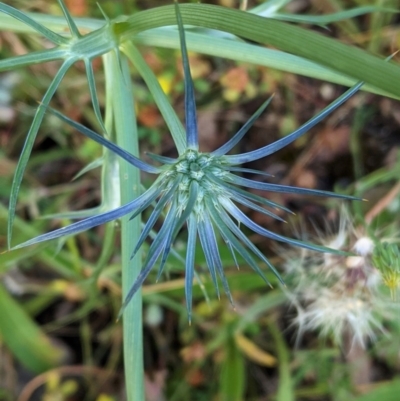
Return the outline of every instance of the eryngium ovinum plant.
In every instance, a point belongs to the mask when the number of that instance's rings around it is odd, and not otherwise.
[[[352,255],[328,254],[315,254],[306,249],[286,254],[285,277],[288,288],[286,293],[296,311],[293,322],[298,328],[298,343],[302,338],[303,334],[310,331],[317,332],[322,338],[331,340],[349,350],[352,346],[365,347],[368,340],[374,340],[379,333],[385,333],[384,323],[395,319],[399,311],[399,304],[394,301],[400,275],[399,251],[397,245],[384,242],[391,239],[382,239],[382,244],[363,227],[354,227],[350,212],[341,207],[340,212],[340,221],[338,229],[334,234],[320,236],[319,242],[328,247],[338,250],[352,252]],[[387,295],[386,286],[390,289],[392,297]]]
[[[262,236],[288,244],[319,252],[340,252],[329,248],[276,234],[260,226],[243,213],[238,205],[242,205],[282,221],[271,209],[280,209],[290,213],[285,207],[250,192],[244,188],[250,188],[272,192],[290,193],[351,199],[356,198],[331,192],[266,183],[244,178],[242,173],[266,174],[239,166],[265,157],[281,149],[304,134],[358,91],[362,83],[355,85],[306,123],[289,135],[271,144],[254,151],[235,155],[227,154],[236,146],[270,102],[272,97],[265,101],[244,126],[224,145],[210,153],[204,153],[199,149],[194,88],[191,77],[185,40],[185,33],[177,4],[176,15],[178,24],[184,74],[185,98],[186,148],[177,159],[150,154],[151,159],[163,165],[156,167],[143,161],[96,133],[54,110],[50,111],[70,125],[141,170],[157,176],[152,185],[134,200],[113,210],[96,215],[59,229],[39,236],[14,247],[20,248],[84,231],[130,214],[132,220],[150,206],[154,208],[144,227],[137,243],[132,245],[132,258],[136,255],[158,220],[165,214],[163,225],[153,240],[145,258],[141,272],[132,286],[124,301],[125,307],[140,287],[152,269],[159,261],[157,279],[161,276],[175,239],[186,224],[188,235],[187,241],[185,281],[186,305],[190,322],[192,314],[192,285],[195,273],[195,257],[197,238],[199,239],[214,286],[219,296],[218,276],[229,299],[233,303],[220,256],[218,240],[219,235],[236,259],[236,253],[268,283],[259,263],[263,262],[282,280],[275,268],[259,249],[252,243],[240,227],[242,225]]]

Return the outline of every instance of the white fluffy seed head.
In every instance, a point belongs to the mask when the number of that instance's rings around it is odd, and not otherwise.
[[[363,256],[371,255],[373,251],[374,247],[374,243],[371,238],[367,237],[360,237],[356,242],[353,249],[358,255]]]

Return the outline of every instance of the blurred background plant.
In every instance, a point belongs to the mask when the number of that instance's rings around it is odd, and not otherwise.
[[[167,269],[170,279],[154,284],[153,276],[143,288],[146,394],[148,400],[397,400],[400,384],[395,380],[399,372],[400,323],[393,317],[397,307],[381,279],[382,265],[387,266],[381,248],[386,241],[397,245],[399,212],[399,102],[365,92],[358,95],[313,130],[313,134],[265,160],[247,166],[274,175],[276,182],[313,188],[346,190],[370,202],[350,205],[344,214],[338,203],[278,193],[271,198],[297,212],[290,225],[280,224],[259,213],[246,211],[254,220],[268,228],[292,236],[292,228],[301,222],[300,236],[312,239],[316,228],[324,244],[359,253],[356,241],[369,237],[376,252],[340,258],[332,255],[303,255],[287,258],[285,248],[273,262],[289,271],[283,292],[272,275],[267,276],[276,288],[271,290],[239,260],[240,271],[226,248],[220,247],[223,262],[237,309],[233,311],[226,298],[205,302],[203,292],[196,284],[194,287],[194,324],[188,326],[184,303],[184,265],[178,261],[168,260]],[[123,400],[122,326],[114,322],[121,304],[121,254],[115,251],[119,242],[112,225],[68,238],[60,250],[44,245],[0,255],[0,400]],[[266,98],[266,94],[276,93],[269,110],[256,122],[241,150],[253,150],[287,134],[332,101],[344,90],[331,83],[291,74],[297,72],[292,64],[285,71],[266,67],[261,50],[237,55],[237,61],[189,52],[199,112],[201,150],[210,151],[223,144]],[[68,127],[50,115],[43,120],[20,192],[12,242],[17,244],[58,226],[58,223],[38,217],[61,212],[98,207],[102,199],[100,169],[92,169],[76,180],[72,180],[86,166],[102,156],[102,147],[69,130]],[[371,8],[371,1],[268,1],[269,8],[263,8],[286,16],[301,17],[299,23],[308,28],[387,57],[400,46],[397,14]],[[55,61],[1,74],[0,249],[6,248],[7,207],[14,168],[36,107],[58,69]],[[132,70],[141,149],[166,156],[175,156],[171,136],[152,96],[135,69]],[[78,63],[69,71],[51,104],[66,115],[96,129],[100,128],[93,109],[82,64]],[[144,46],[141,50],[175,110],[184,110],[180,51]],[[307,306],[328,300],[331,309],[334,300],[351,296],[351,303],[372,308],[362,315],[370,326],[333,327],[325,308],[322,320],[302,320]],[[4,58],[45,48],[49,43],[34,34],[20,33],[5,24],[1,34],[1,57]],[[110,18],[161,5],[162,2],[103,1],[100,6]],[[9,4],[19,9],[48,15],[62,15],[56,2],[13,0]],[[66,1],[72,16],[103,18],[94,1]],[[104,78],[100,60],[93,60],[100,106],[105,107]],[[201,252],[195,258],[208,293],[213,293]],[[251,239],[269,255],[274,253],[270,243],[253,234]],[[398,1],[376,1],[372,6],[393,9],[399,8]],[[215,1],[214,4],[243,9],[247,2]],[[178,240],[175,251],[182,256],[185,252],[184,238]],[[353,18],[334,21],[327,19],[328,14]],[[303,315],[290,306],[295,296]],[[304,297],[308,286],[318,289]],[[341,322],[350,319],[347,313],[340,314]],[[146,174],[142,176],[142,183],[152,182]],[[346,84],[348,81],[331,78],[331,81]],[[248,2],[248,8],[259,5],[256,2]],[[300,322],[300,332],[291,322]],[[82,20],[86,28],[93,20]],[[359,10],[349,15],[346,10]],[[312,19],[324,15],[325,20]]]

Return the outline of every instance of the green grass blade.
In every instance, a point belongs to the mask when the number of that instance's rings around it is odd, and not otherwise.
[[[20,362],[31,371],[36,373],[40,373],[61,364],[62,352],[53,345],[45,334],[28,315],[24,310],[12,297],[0,283],[0,336],[7,346]]]
[[[133,95],[130,85],[125,84],[131,80],[126,56],[121,55],[120,60],[115,52],[111,52],[105,59],[106,87],[106,96],[111,100],[113,108],[117,143],[120,147],[137,156],[139,152],[136,120]],[[140,401],[144,400],[143,336],[142,312],[142,300],[141,291],[137,291],[129,304],[125,307],[123,315],[124,359],[127,397],[127,401]],[[121,220],[122,274],[123,294],[124,299],[141,271],[141,254],[140,250],[131,260],[132,244],[136,243],[140,235],[141,229],[140,216],[131,221],[128,215]],[[140,195],[141,188],[139,170],[124,161],[120,161],[120,179],[121,203],[129,202]]]
[[[156,77],[145,61],[136,47],[131,42],[126,42],[121,47],[122,50],[133,64],[146,83],[168,127],[176,145],[179,154],[182,154],[186,148],[186,133],[184,128],[176,113],[172,107],[167,97],[163,91]]]
[[[235,344],[233,337],[229,337],[225,345],[224,352],[224,357],[221,368],[220,381],[220,401],[240,401],[244,400],[245,386],[245,379],[246,375],[244,358],[242,354]]]
[[[399,396],[400,390],[400,382],[397,377],[391,381],[385,382],[382,384],[377,385],[366,394],[364,394],[354,399],[354,401],[374,401],[378,400],[391,401],[397,401]]]
[[[69,40],[66,38],[53,32],[44,26],[32,19],[26,14],[10,6],[0,2],[0,11],[9,15],[25,24],[30,27],[35,31],[41,34],[45,37],[50,41],[58,45],[66,44]]]
[[[103,132],[107,132],[105,127],[104,124],[100,109],[100,107],[97,94],[96,85],[93,68],[91,60],[90,60],[86,58],[84,60],[88,82],[90,94],[92,101],[94,112],[98,121]]]
[[[54,48],[52,49],[48,49],[17,56],[8,58],[0,61],[0,71],[4,71],[30,65],[61,59],[64,59],[66,55],[66,50],[59,48]]]
[[[65,18],[67,22],[71,33],[73,37],[79,38],[82,36],[81,35],[77,27],[77,26],[68,10],[63,0],[58,0],[58,2],[61,8]]]
[[[338,22],[343,20],[352,18],[366,14],[376,12],[399,13],[400,11],[395,9],[375,6],[362,6],[347,10],[325,15],[301,15],[278,13],[274,14],[273,18],[283,21],[292,22],[313,24],[320,25],[326,25],[334,22]]]
[[[344,44],[338,41],[299,27],[278,21],[261,17],[240,11],[204,4],[182,4],[180,8],[182,16],[187,24],[225,31],[243,38],[259,43],[271,45],[279,49],[318,63],[328,68],[352,78],[363,81],[378,89],[400,97],[400,66],[393,63],[389,63],[358,48]],[[116,35],[121,35],[121,40],[128,40],[143,30],[170,25],[175,25],[174,6],[164,6],[135,14],[123,22],[117,24],[115,28]]]
[[[289,350],[280,331],[280,330],[274,322],[270,322],[268,326],[270,332],[274,340],[276,348],[278,358],[279,362],[279,385],[277,394],[276,401],[295,401],[294,387],[293,382],[291,375],[290,368],[290,357]]]
[[[9,204],[9,214],[7,234],[7,243],[9,250],[11,247],[12,229],[14,220],[19,190],[23,177],[24,172],[30,156],[36,137],[45,113],[47,107],[50,101],[66,73],[75,60],[69,59],[64,62],[57,73],[45,94],[40,105],[38,107],[36,113],[29,131],[20,157],[16,169],[12,185]]]
[[[187,30],[186,34],[188,50],[219,57],[262,65],[284,71],[298,74],[348,86],[354,85],[359,79],[352,78],[335,70],[283,51],[279,51],[240,41],[235,41],[227,38],[213,37],[210,41],[210,33],[194,33]],[[135,43],[150,46],[156,46],[179,49],[178,30],[167,28],[158,28],[144,31],[132,37]],[[44,15],[39,13],[26,13],[34,20],[59,33],[64,33],[68,26],[64,18],[55,16]],[[0,24],[3,30],[25,33],[34,32],[31,28],[4,14],[0,14]],[[101,28],[105,21],[87,18],[73,18],[80,29],[91,31]],[[376,88],[366,83],[362,90],[394,97],[400,97]]]

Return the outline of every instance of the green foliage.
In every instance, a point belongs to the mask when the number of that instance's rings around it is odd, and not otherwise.
[[[8,138],[9,126],[0,135],[9,148],[0,153],[1,201],[11,194],[8,210],[0,203],[0,250],[12,244],[19,244],[55,228],[54,223],[38,219],[39,212],[68,225],[76,219],[89,218],[112,210],[137,198],[151,180],[126,161],[121,161],[112,150],[97,146],[81,136],[68,134],[67,127],[48,113],[50,104],[65,113],[64,123],[76,119],[89,123],[102,135],[103,145],[111,142],[135,157],[142,156],[137,143],[141,134],[142,144],[158,154],[167,138],[159,124],[138,130],[142,103],[158,108],[181,156],[187,149],[186,132],[173,105],[181,105],[182,85],[176,62],[167,50],[153,65],[149,56],[157,54],[156,48],[180,49],[174,5],[141,11],[139,3],[101,2],[105,12],[117,18],[102,20],[72,17],[62,1],[58,1],[65,17],[49,15],[56,9],[50,1],[29,5],[48,14],[24,13],[0,2],[0,26],[11,35],[22,34],[20,43],[17,36],[5,36],[5,41],[27,50],[26,54],[0,60],[1,72],[30,66],[13,94],[23,102],[40,101],[33,111],[16,106],[34,118],[28,131],[24,125],[24,115],[12,125],[12,140]],[[205,241],[206,248],[218,246],[220,255],[212,254],[225,272],[236,308],[233,312],[226,300],[203,302],[215,292],[216,276],[213,281],[206,274],[210,261],[196,248],[194,228],[189,234],[196,274],[190,294],[193,299],[193,322],[189,328],[184,304],[185,284],[182,275],[185,268],[186,234],[181,232],[165,266],[170,279],[154,284],[156,273],[125,309],[123,331],[126,386],[129,400],[144,400],[143,344],[160,352],[168,374],[165,383],[166,398],[176,401],[190,399],[259,400],[272,373],[279,384],[268,388],[268,395],[280,401],[299,399],[346,399],[360,389],[352,380],[350,362],[342,359],[338,347],[320,343],[311,333],[302,350],[292,349],[292,334],[284,304],[286,298],[276,276],[267,271],[266,279],[278,288],[271,293],[262,278],[250,272],[249,266],[258,271],[268,265],[280,266],[282,258],[253,262],[240,247],[237,255],[227,247],[231,233],[226,226],[219,235]],[[251,91],[236,93],[232,99],[249,100],[256,96],[267,99],[266,88],[283,86],[287,72],[350,86],[363,80],[362,90],[400,98],[399,64],[374,55],[383,52],[381,29],[397,12],[394,1],[370,5],[358,0],[352,9],[344,9],[340,1],[328,1],[332,8],[326,15],[292,14],[285,7],[291,2],[271,0],[247,12],[208,4],[184,4],[180,5],[191,64],[199,60],[192,52],[220,58],[211,64],[211,70],[197,78],[193,72],[195,89],[203,86],[202,105],[212,101],[215,109],[225,106],[220,98],[221,70],[239,66],[242,71],[249,71]],[[38,373],[63,364],[61,351],[51,341],[48,333],[72,325],[82,346],[82,364],[89,368],[81,376],[91,378],[90,368],[98,365],[115,372],[121,360],[121,324],[114,324],[121,304],[121,293],[125,298],[140,273],[143,259],[140,252],[131,258],[142,229],[139,217],[129,221],[130,215],[97,229],[60,242],[56,249],[43,244],[0,254],[0,274],[5,284],[0,284],[0,343],[30,371]],[[400,275],[396,217],[399,210],[396,194],[388,202],[365,223],[366,205],[353,206],[365,230],[377,239],[372,261],[394,295]],[[353,186],[346,193],[365,198],[368,193],[382,187],[385,196],[398,180],[398,161],[364,175],[360,168]],[[66,397],[77,391],[77,382],[65,380],[58,373],[45,379],[46,395]],[[388,322],[388,346],[381,337],[377,343],[391,354],[373,352],[395,369],[399,362],[393,356],[399,328]],[[394,381],[374,388],[369,395],[354,396],[356,400],[395,399],[399,384]],[[75,166],[69,177],[77,180],[66,184],[47,182],[43,171],[54,170],[58,161],[64,170]],[[23,290],[24,298],[12,297],[6,284],[16,269],[34,285],[17,283]],[[329,38],[299,24],[333,25],[340,39]],[[37,316],[61,305],[62,314],[42,327],[36,322]],[[361,136],[353,135],[352,155],[357,167],[363,162]],[[86,398],[98,401],[111,398],[97,389],[98,375]],[[142,322],[142,300],[146,308],[155,308],[160,315]],[[237,219],[262,232],[241,212],[233,209]],[[212,218],[223,226],[226,218],[221,210],[214,209]],[[327,250],[323,247],[279,236],[294,245],[307,244],[315,250]],[[296,121],[288,94],[285,118]],[[16,164],[16,150],[27,130],[25,146]],[[368,45],[358,42],[366,30],[373,31]],[[2,390],[2,366],[0,362],[0,397],[16,398]],[[249,247],[253,239],[246,231],[239,240]],[[166,95],[162,80],[169,75],[171,89]],[[361,117],[352,129],[359,132],[366,123]],[[39,72],[41,82],[48,83],[44,97],[40,95]],[[262,112],[270,98],[250,120],[250,126]],[[48,143],[61,144],[62,150],[47,149]],[[87,15],[102,15],[93,5]],[[108,323],[89,332],[98,320]],[[97,58],[102,56],[104,72],[98,67]],[[147,377],[148,390],[158,387]],[[254,174],[252,167],[235,173]],[[265,204],[257,210],[266,219]],[[144,242],[143,255],[153,249]],[[343,260],[352,249],[348,247],[341,253]],[[277,69],[280,73],[265,72],[265,67]],[[179,351],[165,345],[171,340]],[[150,230],[149,236],[153,241],[157,232]],[[235,263],[241,267],[241,272],[234,272]],[[252,194],[251,201],[259,201],[258,195]],[[75,212],[64,212],[76,208],[86,208]],[[361,84],[350,90],[352,96]]]

